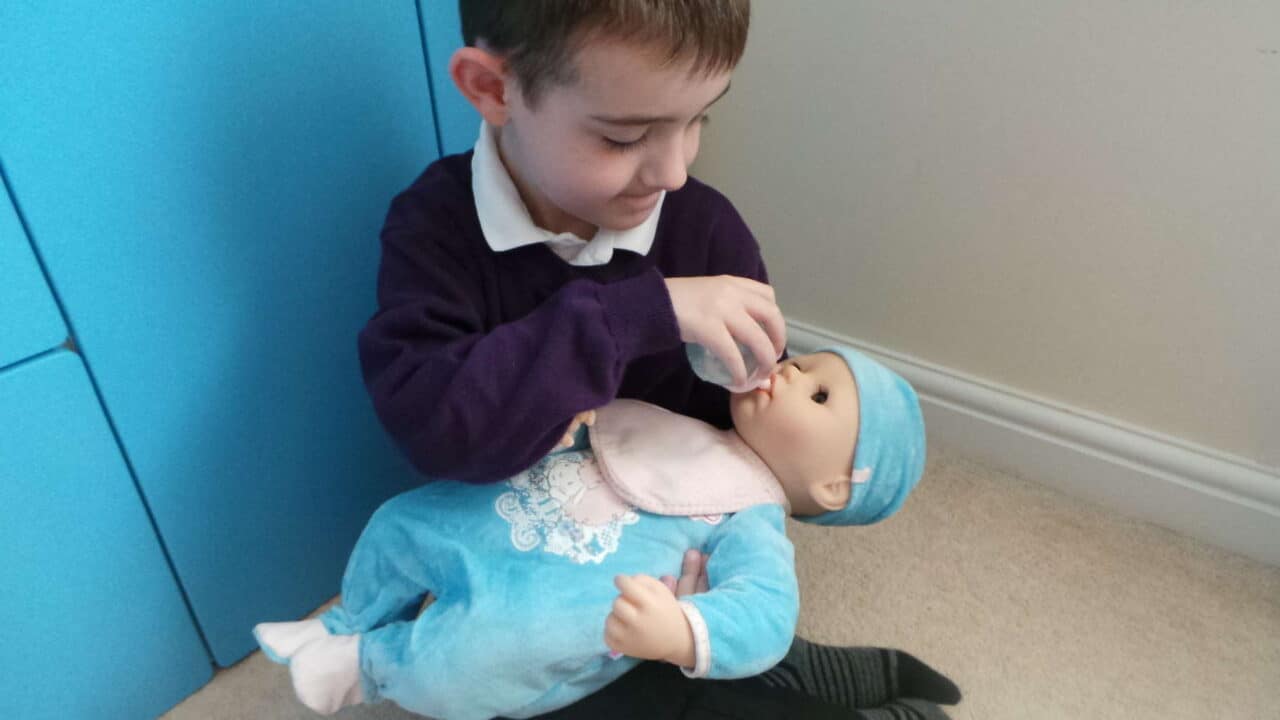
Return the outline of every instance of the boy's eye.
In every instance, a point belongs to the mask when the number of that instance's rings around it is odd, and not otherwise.
[[[633,140],[617,140],[604,135],[602,138],[606,146],[612,150],[623,151],[635,149],[643,145],[647,137],[647,134]]]
[[[825,404],[828,398],[828,394],[825,389],[821,389],[810,398],[816,403],[819,404]]]

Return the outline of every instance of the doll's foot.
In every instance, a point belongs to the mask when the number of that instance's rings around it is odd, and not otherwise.
[[[289,664],[290,659],[304,646],[311,641],[330,636],[321,620],[314,618],[307,620],[292,622],[260,623],[254,627],[253,634],[268,659],[279,664]]]
[[[296,695],[302,703],[315,712],[325,715],[332,714],[345,707],[362,703],[364,699],[361,683],[359,656],[359,635],[329,635],[306,644],[294,655],[289,663],[291,679]]]

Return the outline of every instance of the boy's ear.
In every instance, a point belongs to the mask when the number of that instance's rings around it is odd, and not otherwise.
[[[509,80],[506,62],[501,56],[480,48],[467,46],[459,49],[452,56],[449,65],[449,73],[459,90],[489,124],[495,126],[505,125],[509,117],[508,91],[516,89]]]
[[[809,487],[811,498],[821,507],[828,511],[836,511],[844,509],[847,505],[851,495],[851,477],[841,475],[824,482],[815,483]]]

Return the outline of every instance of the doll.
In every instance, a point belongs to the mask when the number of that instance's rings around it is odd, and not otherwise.
[[[897,511],[923,472],[925,441],[918,398],[902,377],[846,346],[786,360],[771,374],[767,387],[730,396],[734,428],[726,431],[639,401],[617,400],[599,409],[584,444],[553,453],[516,477],[487,486],[439,480],[393,498],[375,512],[353,551],[343,578],[341,602],[315,620],[260,624],[253,631],[268,658],[287,664],[301,702],[326,715],[350,704],[390,699],[410,711],[444,719],[534,716],[569,704],[605,686],[644,659],[673,662],[692,677],[733,678],[759,674],[780,661],[791,643],[800,606],[792,547],[785,535],[785,516],[823,525],[859,525],[877,522]],[[707,553],[708,592],[678,598],[657,577],[672,572],[690,547]]]

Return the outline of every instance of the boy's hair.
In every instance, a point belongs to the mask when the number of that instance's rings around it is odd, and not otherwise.
[[[691,58],[694,72],[712,73],[734,68],[744,52],[749,23],[750,0],[460,0],[459,5],[464,42],[472,47],[482,40],[487,48],[504,56],[520,84],[524,99],[533,106],[548,83],[570,84],[577,79],[573,57],[587,38],[594,35],[653,46],[666,53],[668,61]]]

